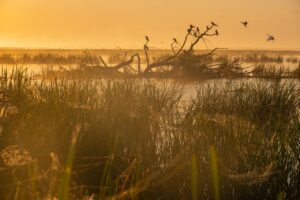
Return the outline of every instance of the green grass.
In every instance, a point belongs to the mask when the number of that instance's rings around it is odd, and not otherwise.
[[[13,199],[18,193],[18,199],[42,199],[56,196],[60,199],[82,199],[87,196],[92,196],[96,199],[248,199],[254,198],[263,199],[276,199],[279,194],[286,194],[285,198],[290,199],[297,194],[299,171],[299,93],[297,84],[277,81],[197,83],[198,88],[197,95],[184,104],[182,103],[183,85],[169,82],[157,82],[149,80],[70,79],[33,80],[20,70],[16,70],[10,78],[4,70],[0,86],[2,92],[1,101],[1,120],[0,151],[11,145],[16,145],[29,152],[33,162],[22,163],[9,166],[1,161],[0,170],[0,199]],[[15,154],[9,153],[12,158],[17,159]],[[27,166],[34,166],[29,171]]]

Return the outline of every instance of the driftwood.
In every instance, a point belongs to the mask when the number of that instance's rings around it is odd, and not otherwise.
[[[129,60],[123,62],[113,66],[108,66],[104,61],[100,55],[99,57],[100,59],[104,65],[104,66],[97,65],[97,67],[103,67],[108,68],[112,70],[116,70],[116,71],[121,69],[129,65],[134,62],[135,56],[137,59],[138,65],[138,69],[139,73],[141,71],[140,66],[141,60],[139,54],[135,53],[137,54],[132,55]]]

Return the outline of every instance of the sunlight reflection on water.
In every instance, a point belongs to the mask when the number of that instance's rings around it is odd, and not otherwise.
[[[218,79],[200,80],[196,81],[184,80],[160,79],[141,79],[144,81],[153,83],[159,87],[163,87],[165,85],[171,85],[174,83],[179,84],[182,88],[183,92],[183,96],[182,101],[187,102],[191,99],[197,95],[197,92],[200,86],[207,85],[218,85],[224,88],[227,83],[230,82],[237,86],[243,83],[254,83],[262,80],[258,78],[240,78],[231,80],[223,78],[222,79]],[[50,71],[57,71],[72,70],[78,68],[79,66],[78,64],[68,65],[62,65],[32,64],[27,64],[25,65],[0,65],[0,75],[2,70],[6,70],[9,77],[16,68],[20,69],[24,69],[29,75],[39,75],[45,72]],[[286,65],[291,70],[295,69],[298,65],[298,63],[290,63]],[[299,80],[293,79],[283,79],[282,82],[287,83],[291,82],[295,82],[300,83]],[[268,63],[268,65],[281,67],[285,63]],[[247,67],[254,64],[250,63],[243,63],[243,67]]]

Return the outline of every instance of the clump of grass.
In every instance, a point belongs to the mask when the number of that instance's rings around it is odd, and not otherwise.
[[[0,57],[0,63],[5,64],[14,64],[15,62],[15,58],[12,54],[4,53],[5,54],[1,54]]]
[[[296,57],[290,57],[286,58],[286,60],[287,62],[297,64],[298,62],[298,58]]]
[[[291,153],[288,149],[300,142],[298,138],[299,117],[298,114],[299,102],[299,94],[296,85],[292,83],[270,82],[264,82],[251,83],[238,85],[231,83],[223,84],[204,85],[200,87],[197,98],[189,109],[186,121],[186,130],[194,141],[195,149],[204,148],[214,143],[219,156],[220,169],[227,184],[246,184],[261,182],[261,188],[266,187],[271,190],[275,189],[274,194],[278,194],[274,183],[276,182],[284,188],[297,187],[297,170],[292,170],[293,166],[297,166],[298,160],[297,158],[298,150],[294,149]],[[293,177],[294,182],[288,183],[286,179],[280,179],[284,176]],[[267,182],[257,179],[259,177],[269,178]],[[273,176],[272,174],[278,171],[282,176]],[[200,149],[201,157],[205,156]],[[290,141],[291,138],[296,141],[296,143]]]
[[[69,53],[54,53],[46,52],[32,53],[24,52],[22,53],[4,53],[0,54],[0,63],[3,64],[17,64],[15,63],[22,64],[65,64],[77,64],[81,62],[84,58],[84,55]]]
[[[258,64],[260,65],[256,65],[252,72],[254,77],[257,77],[271,79],[280,79],[285,77],[288,75],[289,71],[285,68],[281,66],[280,67],[272,65],[271,66],[267,66],[264,64]]]
[[[241,56],[241,59],[245,62],[263,63],[283,63],[284,59],[282,56],[274,56],[263,53],[250,53],[252,54],[247,54],[243,56]]]
[[[299,61],[298,66],[292,73],[293,77],[298,78],[300,78],[300,63]]]

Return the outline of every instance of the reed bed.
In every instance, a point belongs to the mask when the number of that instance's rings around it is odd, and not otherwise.
[[[182,98],[184,91],[183,85],[179,83],[163,82],[158,83],[150,80],[84,79],[61,79],[33,80],[25,71],[15,70],[10,77],[3,69],[0,87],[1,92],[0,173],[0,199],[255,199],[275,199],[279,196],[286,199],[297,199],[299,184],[299,157],[300,153],[299,120],[299,91],[296,83],[276,81],[236,82],[231,81],[207,83],[197,83],[197,95],[184,102]]]

